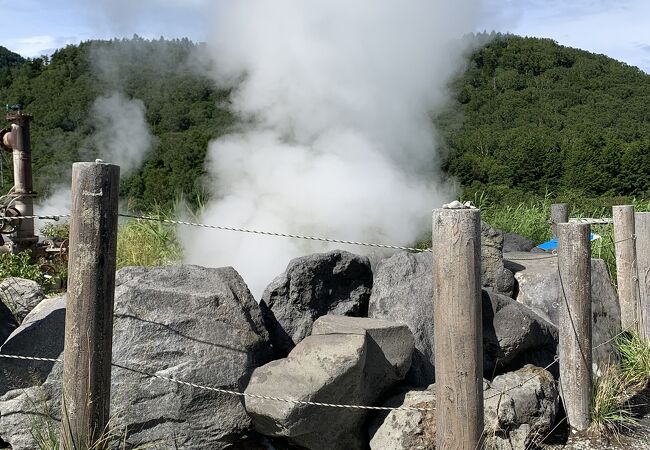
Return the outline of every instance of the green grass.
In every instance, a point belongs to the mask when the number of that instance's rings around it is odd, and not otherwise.
[[[155,221],[133,219],[121,225],[118,231],[117,254],[117,269],[128,266],[158,266],[176,263],[182,261],[182,248],[176,234],[175,226]],[[159,212],[146,215],[169,220],[170,215]]]
[[[634,415],[629,400],[635,392],[635,387],[629,383],[627,378],[619,367],[612,366],[604,370],[601,376],[597,377],[594,381],[591,411],[592,430],[602,435],[611,436],[617,436],[623,430],[636,424],[637,420]]]
[[[631,404],[630,400],[647,386],[650,381],[650,342],[644,340],[636,332],[628,332],[620,335],[616,340],[616,349],[620,356],[620,363],[605,369],[601,376],[595,379],[593,392],[591,413],[592,429],[600,434],[616,437],[623,430],[636,424],[637,420],[634,414],[635,405]]]
[[[650,379],[650,342],[646,341],[640,337],[639,333],[623,333],[617,340],[617,348],[620,354],[621,360],[621,370],[630,384],[636,386],[640,389],[644,388]]]
[[[42,285],[46,282],[45,274],[40,269],[40,261],[34,262],[30,251],[26,251],[16,254],[4,253],[0,254],[0,280],[11,277],[17,277],[32,280]]]
[[[556,197],[549,193],[543,197],[518,198],[516,202],[510,203],[502,198],[498,201],[493,201],[483,192],[477,192],[472,195],[461,199],[461,201],[470,201],[481,210],[481,216],[483,221],[506,233],[516,233],[531,239],[536,245],[549,240],[552,236],[549,222],[551,205],[555,203],[570,203],[570,217],[611,218],[613,205],[633,204],[636,212],[650,212],[650,200],[620,197],[588,198],[577,196]],[[616,274],[613,225],[592,225],[592,232],[602,237],[592,242],[592,258],[604,259],[615,287],[616,285]],[[429,238],[418,244],[422,246],[431,245]]]
[[[119,224],[117,242],[117,269],[128,266],[157,266],[178,263],[182,260],[182,248],[176,234],[176,226],[155,221],[130,219]],[[33,259],[30,251],[26,251],[16,254],[0,254],[0,282],[6,278],[15,277],[33,280],[42,286],[46,294],[57,292],[62,283],[64,287],[67,276],[67,261],[59,258],[48,260],[43,258]],[[69,224],[57,222],[56,226],[42,228],[41,233],[50,237],[67,238],[69,234]],[[164,219],[174,218],[173,214],[164,211],[159,208],[155,208],[152,212],[143,213],[143,215]],[[0,299],[7,302],[11,310],[10,299]]]

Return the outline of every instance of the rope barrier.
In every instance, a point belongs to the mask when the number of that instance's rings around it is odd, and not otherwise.
[[[571,218],[570,217],[569,222],[581,223],[583,224],[604,225],[608,225],[613,223],[613,219],[611,218]]]
[[[613,244],[617,244],[623,242],[625,242],[631,240],[636,240],[636,235],[632,235],[631,237],[626,238],[616,241],[612,241]]]
[[[69,214],[58,214],[56,215],[35,215],[19,216],[15,216],[9,217],[10,220],[19,219],[32,219],[49,220],[53,220],[57,221],[61,219],[62,218],[68,218],[72,216]]]
[[[263,400],[268,400],[301,405],[346,409],[368,410],[381,411],[416,411],[423,412],[434,411],[434,408],[404,407],[391,407],[327,403],[319,402],[305,401],[253,394],[208,386],[198,384],[156,374],[137,369],[132,368],[116,363],[112,363],[113,367],[176,384],[223,394]],[[0,354],[0,358],[12,359],[30,361],[63,362],[63,359],[32,357],[4,354]]]
[[[203,228],[246,233],[270,236],[334,243],[399,250],[422,253],[431,252],[430,248],[424,249],[410,247],[376,243],[363,242],[322,237],[293,234],[250,229],[216,225],[212,225],[200,223],[166,219],[150,216],[146,216],[127,214],[117,214],[121,217],[130,218],[138,220],[154,221],[164,223],[175,225],[182,225]],[[10,219],[23,219],[60,220],[60,218],[67,218],[72,216],[68,214],[61,214],[59,215],[51,215],[15,216]]]
[[[522,387],[527,383],[537,378],[537,374],[536,374],[520,383],[497,393],[488,397],[484,398],[484,401],[501,396],[515,389]],[[555,357],[553,361],[541,370],[548,370],[552,366],[559,361],[559,357]]]
[[[518,261],[533,261],[557,258],[558,255],[556,254],[545,256],[526,258],[520,258],[510,257],[506,255],[508,254],[504,254],[503,260]],[[538,254],[542,255],[541,253]]]
[[[0,358],[11,359],[30,361],[34,361],[55,362],[63,362],[63,360],[61,359],[50,358],[34,357],[30,357],[17,355],[5,354],[0,354]]]
[[[113,363],[112,366],[125,370],[177,384],[224,394],[232,395],[249,398],[282,402],[300,405],[316,406],[325,407],[347,409],[375,410],[384,411],[421,411],[419,412],[433,411],[435,408],[401,407],[388,407],[344,404],[336,404],[289,399],[245,393],[219,388],[204,386],[176,379],[123,366],[119,364]]]
[[[633,330],[639,322],[635,321],[634,323],[625,329],[615,335],[606,341],[603,342],[592,348],[594,349],[591,350],[595,350],[614,341],[619,337]]]
[[[283,233],[259,230],[222,226],[166,219],[148,216],[142,216],[127,214],[119,214],[119,216],[141,220],[154,221],[176,225],[182,225],[212,229],[247,233],[272,236],[308,240],[363,246],[418,252],[431,252],[431,249],[421,249],[410,247],[399,246],[375,243],[371,243],[310,236]]]

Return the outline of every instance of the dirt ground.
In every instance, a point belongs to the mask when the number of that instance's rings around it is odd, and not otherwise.
[[[621,430],[618,436],[608,438],[591,435],[574,435],[567,438],[568,430],[560,430],[557,434],[550,437],[541,448],[548,450],[650,450],[650,386],[632,400],[633,408],[637,421],[636,425]]]

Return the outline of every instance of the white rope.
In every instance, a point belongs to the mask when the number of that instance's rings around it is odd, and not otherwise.
[[[531,255],[539,255],[541,256],[533,257],[529,257],[525,258],[519,257],[520,258],[515,257],[511,257],[506,253],[505,252],[503,259],[507,261],[535,261],[555,258],[559,255],[556,253],[550,255],[546,255],[543,253],[531,253]]]
[[[126,214],[119,214],[119,216],[141,220],[156,221],[169,224],[190,226],[229,231],[248,233],[271,236],[318,241],[363,246],[418,252],[431,252],[431,249],[420,249],[411,247],[407,247],[383,244],[362,242],[319,237],[300,235],[249,229],[205,224],[167,219],[163,219],[149,216],[141,216]]]
[[[61,362],[64,360],[60,359],[49,358],[33,357],[29,357],[17,355],[5,354],[0,354],[0,358],[12,359],[30,361],[34,361],[57,362]]]
[[[620,332],[615,335],[611,338],[592,348],[594,349],[591,350],[595,350],[602,346],[606,345],[612,342],[622,335],[631,331],[635,328],[638,323],[638,321],[636,321],[628,327],[624,329]]]
[[[415,252],[431,252],[431,249],[424,249],[384,244],[354,241],[320,237],[292,234],[250,229],[215,225],[159,218],[150,216],[142,216],[127,214],[117,214],[121,217],[131,218],[139,220],[155,221],[175,225],[182,225],[227,231],[239,232],[263,235],[325,242],[372,247]],[[71,217],[71,215],[62,214],[60,215],[46,215],[40,216],[36,215],[30,216],[19,216],[9,217],[10,220],[17,219],[27,219],[58,220],[61,218]]]
[[[588,224],[596,224],[605,225],[614,223],[612,218],[570,218],[569,221],[570,222]]]
[[[419,412],[433,411],[435,408],[401,407],[387,407],[341,404],[336,404],[289,399],[246,393],[219,388],[205,386],[194,383],[184,381],[127,367],[113,363],[112,365],[118,368],[181,385],[189,386],[195,388],[214,392],[243,397],[265,400],[269,400],[294,404],[301,405],[316,406],[347,409],[375,410],[388,411],[402,410],[403,411],[421,411]]]
[[[243,397],[265,400],[269,400],[300,405],[327,407],[333,408],[384,411],[417,411],[422,412],[433,411],[435,408],[401,407],[388,407],[359,405],[339,404],[305,401],[244,393],[236,391],[202,385],[135,369],[124,366],[113,362],[112,366],[135,373],[177,384],[218,393]],[[0,358],[33,361],[60,362],[64,361],[61,359],[30,357],[16,355],[0,354]]]
[[[20,219],[32,219],[49,220],[53,220],[57,221],[61,219],[62,218],[67,218],[72,216],[69,214],[60,214],[56,215],[39,215],[17,216],[10,216],[5,218],[9,220]]]
[[[501,396],[512,390],[522,387],[527,383],[537,378],[539,374],[535,374],[535,375],[511,387],[486,398],[483,400],[488,400],[496,397]],[[555,357],[553,361],[549,364],[540,370],[547,370],[553,365],[559,361],[559,357]]]

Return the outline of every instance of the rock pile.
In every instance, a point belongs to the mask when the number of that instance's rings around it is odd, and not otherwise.
[[[242,279],[233,268],[210,269],[194,266],[123,269],[117,273],[113,346],[113,361],[125,368],[113,367],[111,407],[116,427],[129,447],[145,444],[167,449],[286,448],[325,449],[433,449],[435,440],[435,376],[433,303],[445,300],[433,298],[431,254],[395,253],[372,269],[368,259],[341,250],[294,259],[283,273],[270,284],[258,306]],[[504,238],[499,231],[483,225],[482,298],[486,442],[496,449],[522,449],[531,447],[558,421],[557,365],[553,365],[557,342],[557,306],[560,289],[556,262],[545,255],[526,252],[502,254]],[[36,448],[32,430],[41,420],[60,421],[62,363],[0,360],[0,440],[16,450]],[[61,297],[44,299],[18,323],[10,310],[0,303],[0,353],[62,358],[66,299]],[[594,293],[594,344],[603,343],[620,329],[620,316],[611,284],[601,261],[593,260],[592,288]],[[151,374],[244,393],[242,397],[164,381]],[[355,408],[328,407],[321,404],[414,407],[420,410],[378,411]],[[515,236],[505,237],[506,246],[524,251],[529,245]],[[602,344],[595,360],[601,365],[612,349]]]

